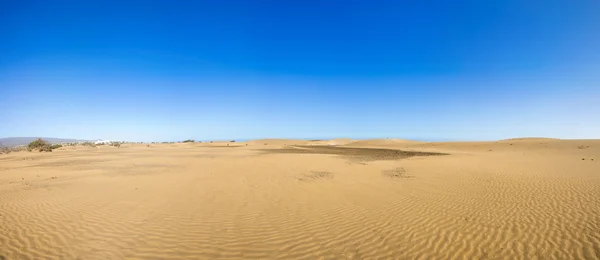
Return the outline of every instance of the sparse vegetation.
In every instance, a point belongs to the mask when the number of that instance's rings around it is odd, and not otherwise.
[[[194,143],[195,141],[196,140],[188,139],[186,140],[184,140],[183,143]]]
[[[63,147],[63,145],[59,144],[53,144],[53,146],[52,144],[50,148],[53,150],[56,149]]]
[[[24,146],[18,146],[16,147],[0,147],[0,154],[8,154],[12,152],[16,152],[23,151],[26,149]]]
[[[81,145],[86,146],[92,147],[96,147],[96,144],[95,144],[91,142],[84,142],[82,143],[81,144]]]
[[[111,146],[115,147],[120,148],[121,144],[121,142],[118,142],[114,141],[116,142],[111,142],[110,141],[109,146]]]

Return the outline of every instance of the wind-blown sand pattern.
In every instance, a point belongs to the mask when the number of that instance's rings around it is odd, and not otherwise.
[[[600,140],[515,139],[493,142],[430,143],[397,140],[343,141],[328,142],[343,145],[334,147],[315,146],[325,142],[272,139],[241,143],[124,145],[120,147],[77,147],[61,148],[51,153],[23,152],[0,155],[0,259],[600,259]]]

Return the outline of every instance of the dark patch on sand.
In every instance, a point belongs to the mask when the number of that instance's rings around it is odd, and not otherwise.
[[[30,167],[70,167],[86,165],[91,165],[97,163],[107,162],[107,160],[93,159],[77,159],[73,160],[61,160],[48,162],[44,162],[37,164],[29,166]]]
[[[399,167],[397,168],[396,168],[389,170],[382,171],[382,175],[389,178],[401,178],[403,179],[414,178],[414,176],[408,174],[404,168],[400,167]]]
[[[297,176],[293,177],[296,179],[300,181],[306,182],[310,182],[322,179],[328,179],[333,178],[333,173],[325,171],[311,171],[310,173]]]
[[[205,146],[203,147],[210,148],[230,148],[243,147],[245,146],[239,145],[214,145],[210,146]]]
[[[344,156],[354,160],[363,161],[390,160],[394,160],[417,156],[425,156],[448,155],[443,153],[411,151],[407,151],[391,149],[373,148],[356,148],[333,146],[294,146],[280,149],[262,149],[261,151],[268,153],[295,154],[327,154]]]

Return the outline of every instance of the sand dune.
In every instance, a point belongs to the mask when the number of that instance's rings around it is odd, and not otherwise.
[[[498,142],[503,142],[520,141],[557,141],[561,139],[553,138],[535,137],[525,137],[523,138],[513,138],[501,140]]]
[[[354,140],[347,138],[336,138],[329,141],[334,145],[345,145],[354,142]]]
[[[444,259],[600,259],[600,140],[510,140],[495,142],[432,143],[388,140],[372,140],[352,142],[348,140],[331,141],[345,146],[306,146],[317,141],[269,139],[240,143],[224,148],[227,143],[126,145],[121,148],[103,146],[98,148],[66,147],[50,153],[20,152],[0,155],[0,259]],[[371,146],[384,148],[365,149]]]
[[[416,144],[421,142],[417,141],[398,139],[369,139],[367,140],[360,140],[346,143],[345,145],[355,147],[398,147],[402,145]]]
[[[305,145],[310,143],[310,141],[308,140],[304,140],[284,139],[260,139],[258,140],[253,140],[246,142],[250,145],[269,145],[273,146],[273,145],[277,146],[288,145]]]

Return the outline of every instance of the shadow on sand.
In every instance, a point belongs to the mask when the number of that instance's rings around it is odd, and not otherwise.
[[[389,160],[394,160],[417,156],[429,156],[448,155],[443,153],[411,151],[407,151],[391,149],[373,148],[357,148],[333,146],[292,146],[280,149],[261,149],[260,151],[267,153],[292,154],[323,154],[338,155],[350,158],[350,159],[364,161]]]

